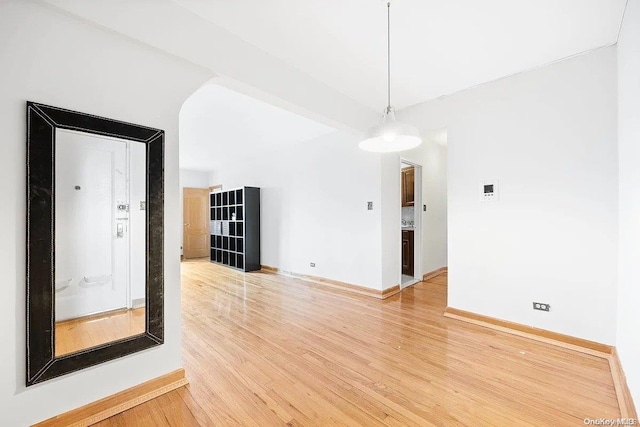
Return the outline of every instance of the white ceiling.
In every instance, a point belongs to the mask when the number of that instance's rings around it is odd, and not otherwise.
[[[186,100],[180,113],[180,167],[186,169],[210,171],[241,158],[255,158],[267,152],[279,149],[309,140],[334,131],[334,129],[285,110],[214,84],[208,84],[202,87]]]
[[[588,50],[616,42],[626,0],[394,0],[391,6],[393,103],[398,109],[542,65]],[[381,112],[386,103],[386,5],[382,0],[173,0],[178,4],[270,54],[295,67],[364,105]]]

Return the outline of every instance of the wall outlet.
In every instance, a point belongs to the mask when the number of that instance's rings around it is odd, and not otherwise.
[[[373,202],[367,202],[367,209],[369,210],[373,210]]]
[[[543,303],[533,302],[533,309],[536,310],[544,311],[549,312],[550,310],[550,305],[546,303]]]
[[[310,265],[311,267],[315,267],[317,265],[313,262],[311,262]]]

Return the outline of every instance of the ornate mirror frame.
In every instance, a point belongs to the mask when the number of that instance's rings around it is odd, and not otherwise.
[[[164,131],[27,101],[27,133],[26,288],[26,385],[30,386],[47,380],[162,344],[164,340],[164,231]],[[59,357],[55,356],[55,149],[57,128],[119,138],[146,144],[146,289],[145,332],[143,333]]]

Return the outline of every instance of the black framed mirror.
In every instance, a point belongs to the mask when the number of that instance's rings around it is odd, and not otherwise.
[[[164,232],[164,131],[27,101],[27,136],[26,325],[26,382],[27,386],[162,344],[164,340]]]

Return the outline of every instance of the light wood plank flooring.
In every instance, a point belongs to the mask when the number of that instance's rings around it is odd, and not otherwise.
[[[145,329],[145,307],[117,310],[105,313],[68,320],[56,323],[55,340],[55,355],[60,356],[89,348],[120,339],[143,333]]]
[[[446,302],[447,274],[419,283],[386,300],[326,290],[301,280],[264,273],[244,274],[202,261],[183,262],[183,358],[190,385],[162,396],[98,424],[102,426],[504,426],[580,426],[585,418],[620,417],[607,360],[442,317]]]

